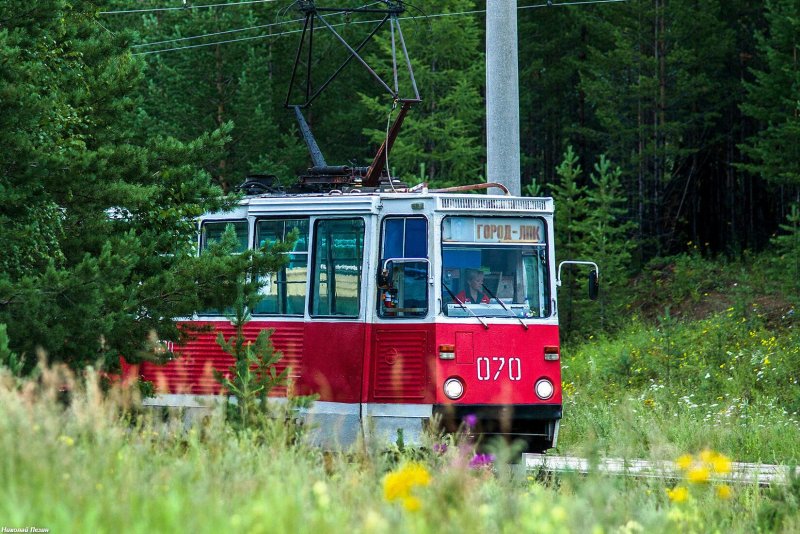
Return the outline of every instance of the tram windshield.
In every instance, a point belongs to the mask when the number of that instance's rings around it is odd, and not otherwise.
[[[545,225],[542,218],[447,217],[443,222],[442,237],[442,312],[450,317],[464,317],[468,316],[534,318],[549,317],[551,313],[550,285],[549,281]]]

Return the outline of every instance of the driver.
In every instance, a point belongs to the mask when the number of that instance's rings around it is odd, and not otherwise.
[[[484,272],[474,269],[466,269],[466,276],[467,284],[464,290],[456,295],[456,300],[462,304],[469,303],[481,303],[488,304],[490,301],[489,297],[485,292],[483,285],[484,279]]]

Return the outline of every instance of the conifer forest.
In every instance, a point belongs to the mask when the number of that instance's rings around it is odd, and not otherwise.
[[[517,0],[521,196],[486,198],[486,189],[441,193],[443,188],[500,181],[487,171],[487,81],[487,13],[507,0],[0,0],[0,531],[5,532],[349,532],[474,533],[800,532],[800,125],[800,0]],[[296,196],[296,180],[311,168],[367,168],[378,153],[389,173],[360,189],[332,189]],[[418,96],[388,154],[378,152],[407,106],[377,84],[377,77]],[[258,197],[238,187],[254,175],[271,180]],[[300,48],[308,11],[317,13],[312,47]],[[377,26],[381,10],[395,9],[399,25]],[[288,104],[306,98],[302,122]],[[373,72],[349,55],[343,41],[358,51]],[[480,227],[499,229],[504,237],[480,235]],[[301,135],[307,123],[320,152]],[[553,469],[561,459],[578,468]]]
[[[137,351],[153,328],[165,339],[175,335],[171,319],[231,297],[231,290],[213,282],[228,269],[243,269],[231,258],[194,258],[183,254],[195,231],[193,217],[233,202],[225,196],[250,173],[272,174],[285,184],[311,164],[294,116],[284,105],[302,24],[296,1],[266,0],[219,6],[190,1],[120,0],[93,2],[81,0],[4,0],[0,18],[0,159],[0,322],[7,325],[11,348],[31,357],[41,346],[54,358],[87,362]],[[589,255],[604,265],[605,306],[622,306],[621,290],[656,259],[688,252],[734,260],[783,246],[775,240],[797,231],[800,188],[800,4],[793,0],[743,1],[630,0],[615,2],[518,2],[522,186],[525,195],[553,196],[557,201],[559,257]],[[409,114],[390,157],[391,171],[408,183],[447,186],[485,181],[485,2],[469,0],[429,0],[407,5],[401,21],[422,100]],[[306,117],[323,152],[337,164],[368,164],[384,137],[393,106],[365,70],[352,63],[314,102]],[[337,0],[327,18],[349,42],[359,42],[370,29],[370,13],[348,13],[359,1]],[[318,33],[315,56],[302,63],[319,73],[318,86],[346,52],[331,36]],[[381,71],[390,69],[389,36],[384,31],[361,53]]]

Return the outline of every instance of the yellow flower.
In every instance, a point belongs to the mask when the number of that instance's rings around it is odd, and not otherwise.
[[[727,474],[731,472],[732,464],[730,459],[725,456],[721,454],[717,454],[710,462],[712,468],[714,472],[721,474]]]
[[[416,486],[426,486],[430,484],[431,476],[425,467],[417,463],[409,463],[398,470],[387,474],[384,478],[383,484],[384,488],[384,497],[387,501],[402,500],[405,507],[410,510],[409,506],[413,507],[422,503],[406,502],[411,496],[412,489]]]
[[[58,439],[65,445],[68,447],[70,447],[74,445],[74,440],[72,437],[64,435],[60,435]]]
[[[710,471],[708,467],[702,466],[697,466],[688,471],[687,476],[687,480],[692,483],[705,483],[709,481],[710,477]]]
[[[729,500],[732,496],[732,490],[729,486],[725,485],[721,485],[716,488],[716,492],[718,497],[724,500]]]
[[[717,455],[714,451],[707,449],[701,452],[699,456],[702,461],[706,463],[711,463],[713,460]]]
[[[670,490],[667,490],[667,494],[670,500],[677,503],[681,503],[686,501],[688,499],[689,493],[687,488],[683,486],[678,486]]]
[[[421,507],[421,503],[420,499],[414,496],[409,496],[404,498],[402,502],[404,507],[407,511],[414,512],[418,511]]]
[[[676,462],[677,467],[682,470],[687,470],[692,465],[693,461],[693,457],[689,454],[684,454],[677,459]]]

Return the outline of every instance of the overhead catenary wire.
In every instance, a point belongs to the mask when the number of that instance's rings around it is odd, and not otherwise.
[[[302,22],[306,19],[295,19],[285,21],[277,22],[230,30],[215,32],[192,36],[183,37],[151,42],[134,44],[130,48],[138,48],[178,42],[229,34],[280,26],[298,22]],[[325,15],[323,17],[331,17],[349,13],[351,11],[343,10],[338,12]],[[373,2],[360,7],[368,7],[381,2]],[[266,34],[272,36],[276,34]]]
[[[176,7],[147,8],[126,10],[104,11],[99,12],[100,15],[123,14],[170,11],[180,11],[194,9],[226,7],[248,4],[264,3],[269,2],[275,2],[280,0],[241,0],[243,1],[201,5],[184,5]]]
[[[264,34],[256,36],[246,37],[209,43],[205,43],[171,48],[147,51],[133,53],[134,56],[155,54],[159,53],[190,49],[198,48],[217,45],[258,39],[262,39],[298,33],[302,32],[302,29],[298,29],[272,34]]]
[[[264,34],[256,36],[192,45],[140,52],[136,52],[131,55],[145,55],[184,50],[251,40],[278,37],[302,32],[302,28],[278,33]],[[579,0],[572,2],[563,2],[548,4],[540,4],[523,6],[519,6],[517,10],[591,4],[606,3],[621,3],[629,0]],[[441,13],[425,15],[426,18],[438,18],[452,16],[459,16],[475,14],[484,14],[487,10],[470,10],[461,12]],[[339,27],[347,25],[353,25],[375,23],[381,22],[384,19],[373,19],[362,21],[354,21],[332,24],[331,27]],[[399,20],[415,20],[421,18],[420,16],[409,16],[405,17],[398,17]],[[195,38],[205,37],[202,35]]]
[[[209,37],[243,32],[258,29],[262,29],[279,26],[295,22],[302,22],[304,19],[295,19],[295,20],[272,23],[230,30],[216,32],[199,35],[177,38],[131,45],[131,48],[139,48],[177,42],[199,39]],[[274,34],[266,34],[269,36],[276,35]]]

